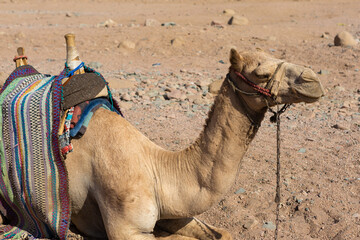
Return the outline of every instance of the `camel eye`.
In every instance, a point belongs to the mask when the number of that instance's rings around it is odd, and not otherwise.
[[[262,79],[269,79],[270,77],[270,73],[260,73],[254,72],[254,74],[257,78]]]

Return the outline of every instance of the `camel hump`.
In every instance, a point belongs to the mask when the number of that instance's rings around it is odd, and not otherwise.
[[[15,59],[13,59],[16,64],[16,67],[21,67],[19,66],[27,65],[27,57],[25,55],[25,51],[23,47],[18,47],[17,50],[17,55],[13,58]]]
[[[66,41],[66,49],[67,53],[66,62],[69,68],[72,70],[76,69],[82,62],[79,56],[75,43],[75,36],[73,33],[69,33],[64,36]],[[75,72],[79,74],[81,73],[84,73],[84,69],[82,68]]]

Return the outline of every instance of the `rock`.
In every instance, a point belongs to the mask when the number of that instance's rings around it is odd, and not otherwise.
[[[333,88],[338,92],[342,92],[345,91],[345,88],[341,86],[338,85]]]
[[[330,36],[329,32],[325,32],[321,35],[321,39],[322,38],[328,39]]]
[[[171,45],[177,47],[185,45],[184,39],[180,37],[177,37],[171,40]]]
[[[102,23],[97,24],[97,27],[105,27],[107,28],[112,27],[116,27],[117,25],[117,23],[111,19],[109,19],[104,22],[100,22]]]
[[[209,92],[213,94],[218,94],[223,82],[222,78],[221,80],[217,80],[213,82],[209,85]]]
[[[161,26],[169,27],[170,26],[176,26],[176,23],[174,22],[164,22],[166,23],[162,23]]]
[[[224,28],[223,24],[221,22],[213,20],[210,25],[218,28]]]
[[[355,218],[360,218],[360,214],[358,213],[356,213],[351,216]]]
[[[270,222],[265,222],[262,227],[270,230],[275,230],[276,228],[276,227],[273,222],[269,221]]]
[[[247,18],[245,17],[234,15],[236,16],[233,16],[229,19],[228,24],[231,25],[241,25],[239,26],[247,25],[249,22]]]
[[[129,49],[135,49],[136,45],[134,42],[127,40],[120,42],[118,46],[118,48]]]
[[[304,148],[300,148],[298,152],[301,153],[306,153],[306,149]]]
[[[208,79],[199,79],[195,81],[195,84],[202,89],[205,87],[209,86],[211,83],[212,82]]]
[[[155,89],[153,89],[149,91],[145,94],[151,98],[157,97],[159,94],[159,92]]]
[[[243,225],[243,228],[246,229],[252,229],[258,222],[257,220],[253,219],[249,219],[248,221],[247,219]]]
[[[90,62],[88,65],[88,67],[92,68],[99,69],[102,67],[102,64],[98,62]]]
[[[131,96],[127,93],[123,93],[125,94],[122,94],[120,98],[121,98],[121,100],[127,101],[131,101]]]
[[[246,192],[247,191],[243,188],[239,188],[236,192],[235,190],[235,194],[241,194]]]
[[[330,73],[328,70],[325,70],[321,69],[318,73],[321,75],[326,75]]]
[[[223,14],[226,15],[233,16],[235,14],[235,10],[231,9],[225,9],[224,11],[223,9]]]
[[[160,22],[154,19],[146,19],[144,25],[144,26],[151,27],[159,26],[161,25]]]
[[[109,83],[110,88],[117,89],[127,89],[134,88],[136,83],[134,81],[128,80],[112,79],[107,79],[107,80]]]
[[[337,46],[354,46],[358,43],[357,42],[354,38],[349,32],[345,31],[344,31],[337,34],[334,39],[334,45]]]
[[[336,124],[331,127],[339,130],[349,130],[349,127],[342,124],[336,123],[338,124]]]
[[[179,100],[184,100],[186,99],[186,95],[181,92],[181,91],[176,89],[172,89],[171,91],[166,93],[166,98],[170,100],[172,99]]]
[[[67,17],[72,17],[72,14],[69,12],[68,12],[64,15]]]

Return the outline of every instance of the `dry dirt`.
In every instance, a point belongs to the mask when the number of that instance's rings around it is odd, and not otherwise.
[[[295,63],[309,66],[319,74],[327,94],[316,104],[296,104],[282,116],[282,158],[281,199],[279,239],[360,239],[360,115],[359,111],[360,97],[360,44],[354,47],[333,47],[333,39],[337,33],[346,30],[358,39],[360,35],[360,5],[358,0],[260,1],[176,0],[95,1],[14,1],[0,0],[0,80],[4,79],[14,68],[13,58],[17,47],[23,46],[31,64],[42,73],[58,74],[64,66],[65,52],[64,34],[71,32],[76,34],[77,45],[83,61],[97,67],[114,86],[126,80],[134,83],[130,89],[114,89],[115,96],[127,96],[122,105],[126,118],[151,139],[163,147],[174,150],[183,148],[192,143],[200,133],[213,97],[208,93],[202,98],[198,88],[194,88],[200,96],[200,101],[175,100],[165,104],[166,100],[152,97],[137,98],[133,93],[139,90],[157,89],[157,83],[161,82],[179,90],[196,82],[210,82],[225,77],[229,63],[228,58],[230,47],[235,46],[239,50],[253,50],[260,48],[276,57]],[[208,223],[225,228],[237,239],[271,239],[274,235],[275,212],[276,128],[267,117],[242,162],[238,177],[231,190],[220,202],[198,217]],[[224,9],[233,9],[238,15],[246,17],[249,21],[248,25],[240,26],[227,25],[230,16],[222,14]],[[156,19],[159,23],[176,22],[175,26],[144,26],[145,19]],[[110,19],[116,22],[107,27],[100,24]],[[127,47],[117,47],[125,39],[131,42]],[[211,26],[212,21],[219,22],[224,28]]]

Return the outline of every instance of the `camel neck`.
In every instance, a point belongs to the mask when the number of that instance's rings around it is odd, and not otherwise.
[[[248,118],[248,114],[252,114],[253,119],[256,115],[256,120],[259,124],[264,116],[266,109],[256,114],[249,112],[243,100],[231,87],[229,82],[225,81],[216,99],[213,107],[209,114],[204,130],[194,144],[179,152],[175,152],[169,155],[164,152],[159,164],[161,166],[161,188],[164,189],[162,198],[163,197],[169,205],[177,203],[174,199],[184,203],[179,209],[177,213],[185,216],[188,214],[198,214],[204,211],[221,198],[230,188],[234,182],[240,166],[240,162],[244,155],[251,141],[254,137],[258,129]],[[174,209],[168,209],[164,208],[162,211],[163,216],[167,217],[171,217]],[[170,195],[166,189],[178,189]]]
[[[266,110],[254,113],[248,106],[241,94],[235,92],[229,83],[225,81],[219,94],[217,97],[212,110],[209,114],[209,118],[203,132],[199,138],[192,147],[196,148],[199,153],[198,163],[201,170],[204,166],[209,166],[208,172],[208,176],[204,176],[205,179],[210,179],[208,188],[214,188],[214,192],[226,193],[234,181],[239,168],[240,162],[254,137],[265,114]]]

